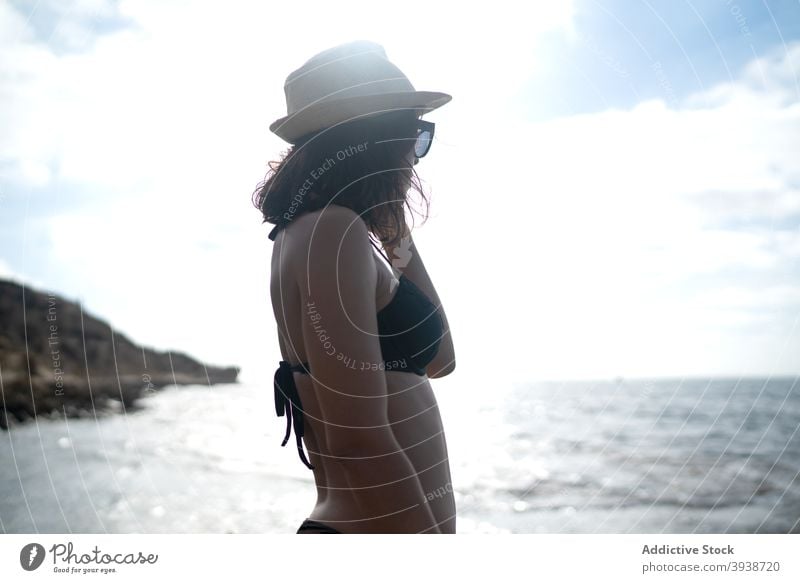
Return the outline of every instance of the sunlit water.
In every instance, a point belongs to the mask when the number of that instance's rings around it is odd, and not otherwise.
[[[800,532],[800,378],[631,381],[517,384],[471,392],[440,390],[433,380],[446,432],[458,512],[458,533],[608,532]],[[42,419],[0,432],[0,526],[4,532],[293,533],[313,507],[316,497],[311,471],[302,465],[291,442],[280,448],[286,421],[276,417],[269,383],[203,387],[170,387],[145,400],[143,409],[133,413],[78,419]]]

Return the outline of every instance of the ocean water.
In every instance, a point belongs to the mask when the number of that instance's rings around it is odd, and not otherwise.
[[[445,427],[458,514],[457,533],[800,533],[800,378],[734,379],[674,379],[515,383],[480,392],[459,392],[433,382]],[[275,416],[270,383],[233,385],[169,387],[145,399],[140,410],[117,415],[74,419],[41,419],[0,433],[0,529],[7,533],[293,533],[313,507],[316,495],[311,472],[301,464],[291,443],[280,448],[286,421]]]

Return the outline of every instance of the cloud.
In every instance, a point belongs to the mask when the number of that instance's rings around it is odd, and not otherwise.
[[[250,193],[285,144],[266,130],[269,123],[285,111],[282,89],[286,75],[319,49],[355,38],[377,39],[419,88],[452,92],[454,101],[430,116],[438,123],[435,150],[417,168],[433,191],[433,221],[415,235],[455,329],[460,369],[480,371],[489,357],[527,377],[573,377],[729,371],[743,363],[751,370],[800,370],[798,359],[773,360],[789,331],[775,326],[797,310],[790,297],[797,285],[800,124],[796,83],[800,42],[752,62],[733,80],[680,100],[645,100],[632,107],[530,123],[524,91],[530,79],[547,72],[546,32],[571,30],[573,3],[537,3],[534,19],[523,18],[516,4],[493,5],[491,10],[463,8],[456,27],[450,6],[408,3],[393,9],[358,2],[305,4],[193,4],[136,0],[101,6],[93,22],[78,5],[63,20],[63,36],[48,41],[47,27],[0,2],[1,77],[6,90],[0,97],[0,166],[6,197],[39,196],[38,209],[60,203],[52,215],[31,218],[49,237],[27,243],[47,250],[47,269],[70,295],[81,295],[94,312],[107,315],[139,341],[189,349],[201,347],[200,357],[239,360],[238,346],[256,347],[242,357],[263,366],[264,351],[276,351],[267,294],[269,247],[256,210],[249,206]],[[21,230],[19,216],[1,216],[2,228]],[[58,3],[48,5],[47,19],[58,20]],[[765,338],[756,351],[750,334]]]
[[[800,43],[793,43],[784,54],[772,55],[747,66],[739,79],[670,107],[661,100],[646,100],[629,109],[571,116],[530,124],[514,123],[512,111],[479,133],[470,126],[436,128],[448,144],[436,150],[437,163],[427,178],[435,185],[436,234],[420,246],[447,281],[459,281],[472,292],[444,294],[452,308],[470,316],[470,328],[479,327],[483,340],[473,357],[480,359],[489,339],[502,339],[503,368],[517,367],[521,376],[580,377],[647,374],[708,374],[725,370],[800,371],[800,334],[783,325],[799,312],[790,295],[797,290],[800,237],[800,197],[797,161],[800,157],[800,107],[795,89]],[[731,297],[747,298],[747,305],[731,304]],[[755,69],[768,82],[754,83]],[[484,318],[475,314],[479,305],[488,310]],[[768,339],[756,346],[753,334]],[[448,246],[438,245],[444,230]]]
[[[44,282],[35,277],[19,273],[13,269],[8,263],[8,262],[0,258],[0,279],[9,280],[20,285],[27,286],[31,286],[39,290],[48,290]]]
[[[413,2],[396,9],[377,9],[373,3],[339,2],[332,14],[327,3],[305,4],[301,14],[283,5],[244,3],[224,6],[194,5],[189,16],[183,2],[121,2],[116,9],[104,2],[77,2],[62,8],[60,3],[47,4],[52,27],[93,32],[91,53],[61,54],[54,50],[52,35],[37,35],[29,23],[6,3],[0,5],[16,33],[2,47],[8,58],[3,71],[11,89],[2,99],[5,135],[0,142],[0,159],[8,169],[7,175],[25,184],[42,186],[52,181],[66,181],[107,188],[185,179],[199,168],[221,176],[244,171],[284,143],[267,132],[267,124],[285,112],[282,89],[285,76],[316,51],[338,42],[365,37],[378,40],[420,87],[459,92],[459,99],[482,99],[498,92],[482,75],[513,78],[508,69],[523,66],[536,32],[567,25],[571,16],[571,3],[561,3],[557,9],[542,2],[535,22],[505,21],[515,8],[486,15],[483,10],[464,8],[459,25],[443,36],[432,32],[452,21],[451,7],[425,5],[423,24]],[[495,18],[528,34],[487,33],[490,43],[476,43],[473,35],[478,25],[489,26]],[[422,27],[430,31],[424,44],[409,42],[409,31]],[[128,26],[109,30],[92,23],[114,19]]]
[[[7,279],[16,279],[16,275],[12,271],[10,267],[7,262],[0,258],[0,278]]]
[[[461,103],[479,103],[497,92],[487,78],[499,78],[527,62],[538,33],[569,25],[572,3],[539,3],[535,22],[507,18],[520,10],[513,2],[487,16],[483,9],[463,7],[456,28],[450,6],[413,2],[392,8],[367,2],[307,3],[300,5],[243,2],[218,5],[144,0],[99,2],[42,2],[37,8],[0,2],[6,32],[0,41],[5,58],[0,73],[7,91],[0,95],[0,167],[8,198],[20,201],[27,195],[38,212],[29,215],[27,229],[48,234],[27,244],[44,250],[42,262],[27,271],[46,273],[53,286],[84,299],[94,312],[106,315],[135,338],[165,346],[195,347],[212,358],[242,357],[231,343],[220,346],[222,336],[251,334],[242,344],[257,347],[269,319],[259,320],[254,305],[269,317],[269,303],[263,292],[268,266],[265,230],[248,197],[285,144],[266,130],[270,122],[285,113],[283,86],[286,75],[317,51],[358,37],[379,41],[419,88],[458,92]],[[22,216],[5,215],[2,228],[22,230]],[[226,323],[214,321],[214,334],[199,334],[197,329],[224,312]],[[253,348],[250,359],[261,364],[264,347]],[[502,34],[500,22],[519,34]],[[485,31],[480,43],[475,41],[474,30]],[[409,41],[420,35],[428,39],[423,43]]]
[[[768,54],[755,58],[748,62],[735,80],[719,84],[707,90],[691,94],[685,100],[686,105],[693,108],[713,107],[723,105],[732,107],[753,105],[755,99],[762,105],[767,103],[777,107],[790,106],[797,103],[800,92],[800,43],[795,41],[773,48]]]

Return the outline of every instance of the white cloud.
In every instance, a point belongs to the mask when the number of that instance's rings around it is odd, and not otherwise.
[[[15,279],[16,275],[12,271],[10,267],[7,262],[0,258],[0,278],[9,279]]]
[[[612,110],[524,125],[502,117],[478,132],[469,123],[440,130],[448,145],[437,149],[429,178],[434,185],[434,211],[440,216],[421,248],[444,282],[459,281],[459,290],[444,294],[451,309],[470,318],[453,318],[465,337],[480,329],[472,356],[477,370],[490,353],[522,376],[577,377],[687,373],[800,371],[800,333],[787,338],[776,321],[798,311],[790,292],[797,291],[800,203],[797,161],[800,157],[800,103],[785,97],[795,92],[793,74],[800,72],[797,42],[782,59],[764,58],[757,67],[769,81],[764,88],[747,79],[708,90],[713,100],[698,94],[677,110],[658,100],[643,102],[628,111]],[[729,306],[732,288],[748,298],[748,306]],[[753,341],[753,326],[769,340],[757,346]],[[780,347],[789,340],[790,349],[779,359]],[[723,307],[711,308],[715,296]]]
[[[0,3],[15,35],[4,36],[2,74],[11,81],[0,110],[5,133],[0,138],[0,160],[6,165],[5,180],[18,185],[14,192],[37,187],[48,197],[67,197],[78,190],[93,203],[44,219],[30,218],[43,224],[51,239],[30,244],[49,246],[47,273],[60,275],[63,290],[140,341],[184,348],[215,358],[262,363],[264,350],[277,351],[273,330],[263,333],[271,320],[266,287],[269,248],[258,212],[249,205],[250,193],[285,144],[266,130],[269,122],[285,113],[283,83],[286,75],[317,51],[347,40],[366,38],[383,43],[391,59],[407,70],[416,87],[454,92],[462,105],[488,98],[497,91],[484,77],[507,75],[503,67],[523,66],[539,32],[569,25],[572,3],[540,3],[535,23],[513,18],[518,35],[500,34],[509,15],[519,10],[513,3],[489,16],[481,7],[459,6],[459,27],[454,29],[452,7],[416,1],[392,9],[367,2],[305,3],[301,6],[245,2],[220,5],[138,0],[120,2],[117,11],[103,1],[43,4],[54,21],[47,46],[19,13]],[[116,15],[132,24],[119,30],[104,31],[97,23]],[[249,355],[241,355],[241,345],[252,347]],[[473,30],[485,31],[478,43]],[[77,50],[53,52],[53,46]],[[235,334],[241,343],[223,340]]]
[[[800,91],[800,43],[794,42],[782,46],[777,50],[749,61],[736,80],[719,84],[714,87],[689,96],[685,102],[692,107],[700,107],[722,105],[735,106],[739,105],[746,106],[753,103],[753,99],[758,99],[760,104],[768,103],[774,106],[786,106],[797,103]]]
[[[567,25],[572,13],[571,3],[540,4],[534,23],[511,19],[511,25],[528,34],[499,34],[499,17],[507,30],[513,7],[487,15],[481,8],[461,6],[458,27],[452,27],[452,6],[407,3],[400,9],[378,9],[374,3],[338,2],[332,12],[328,3],[304,4],[300,13],[296,7],[250,3],[218,5],[138,1],[119,4],[120,15],[136,26],[97,36],[92,52],[57,56],[33,40],[21,17],[4,4],[0,5],[20,29],[15,42],[5,45],[7,75],[13,79],[12,92],[3,98],[5,137],[0,143],[0,157],[14,162],[17,179],[40,184],[49,177],[44,168],[53,167],[52,178],[112,187],[124,176],[127,184],[180,176],[183,181],[198,168],[228,176],[246,170],[284,143],[267,132],[267,124],[285,112],[282,89],[285,76],[317,50],[355,38],[370,38],[383,43],[391,58],[406,69],[418,87],[459,93],[459,100],[484,99],[497,92],[489,76],[505,77],[506,92],[514,78],[524,82],[527,59],[521,45],[533,46],[536,32]],[[102,2],[87,2],[60,11],[66,21],[56,23],[60,28],[92,30],[88,10],[105,17],[110,9]],[[410,31],[425,28],[425,43],[410,42]],[[483,29],[491,42],[476,42],[473,31]],[[504,67],[523,67],[521,74],[511,76]],[[451,29],[447,36],[434,33],[443,27]]]
[[[19,43],[31,41],[34,37],[33,31],[28,24],[28,19],[15,10],[6,2],[0,2],[0,47],[5,49]],[[9,67],[14,62],[9,59],[3,59],[3,68]]]
[[[120,2],[119,14],[134,25],[102,35],[73,14],[65,25],[61,43],[86,46],[82,34],[97,32],[88,52],[57,55],[40,43],[21,17],[1,2],[2,78],[14,80],[0,99],[0,157],[9,179],[24,188],[49,186],[46,197],[91,192],[96,203],[46,220],[51,241],[31,241],[30,245],[50,245],[52,264],[62,266],[63,287],[140,341],[200,351],[201,356],[263,364],[264,353],[277,354],[266,283],[270,245],[248,196],[285,143],[267,132],[268,123],[285,112],[282,89],[285,76],[319,49],[355,38],[377,39],[419,88],[452,92],[454,101],[429,116],[437,122],[436,151],[417,167],[434,191],[433,220],[415,236],[445,303],[456,334],[460,370],[486,373],[486,361],[530,377],[574,377],[728,371],[740,364],[754,370],[800,369],[796,360],[771,361],[775,346],[787,338],[769,337],[757,351],[736,324],[767,327],[758,310],[795,309],[788,298],[798,277],[790,271],[800,254],[797,231],[784,227],[798,213],[800,110],[794,97],[800,44],[790,45],[788,55],[753,62],[738,79],[689,98],[677,111],[654,99],[627,111],[613,110],[532,124],[521,122],[525,112],[508,108],[548,54],[538,33],[572,28],[573,3],[537,3],[535,18],[523,18],[516,4],[493,5],[492,10],[462,6],[456,16],[446,3],[408,3],[389,10],[373,3],[257,4],[218,5],[136,0]],[[755,219],[760,223],[734,229],[727,222]]]
[[[5,279],[24,286],[30,286],[42,291],[50,291],[50,289],[46,287],[45,283],[36,277],[33,277],[24,273],[20,273],[11,268],[8,262],[0,258],[0,279]]]

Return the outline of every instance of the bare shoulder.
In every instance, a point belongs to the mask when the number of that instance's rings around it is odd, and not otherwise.
[[[362,265],[365,258],[370,258],[370,263],[374,263],[370,246],[368,229],[363,219],[354,210],[338,205],[331,205],[325,208],[305,213],[296,218],[286,230],[287,237],[281,242],[285,245],[282,251],[284,255],[288,255],[293,266],[302,267],[301,272],[295,272],[299,279],[305,279],[302,271],[306,271],[309,267],[323,263],[328,265],[340,263],[344,258]]]
[[[297,230],[307,237],[314,238],[324,235],[337,234],[341,235],[350,230],[366,232],[366,225],[362,218],[352,209],[339,205],[330,205],[325,208],[305,213],[296,219]]]

